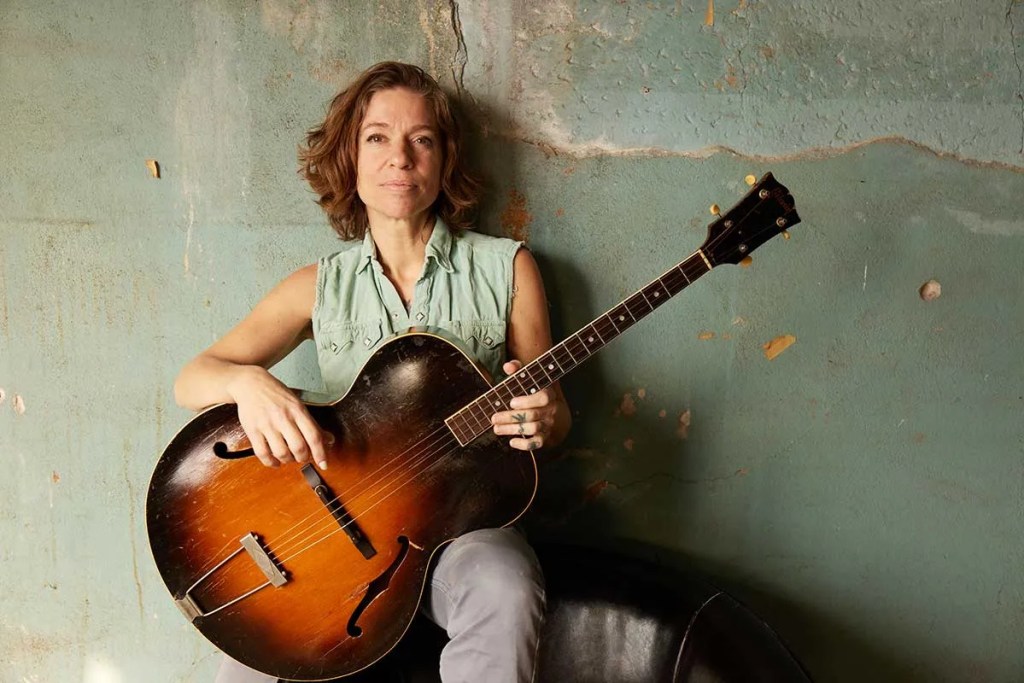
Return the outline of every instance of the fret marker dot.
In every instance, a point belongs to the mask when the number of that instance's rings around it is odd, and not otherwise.
[[[536,393],[537,389],[535,388],[531,388],[530,391],[531,394]]]
[[[521,372],[519,376],[520,378],[524,378],[526,377],[526,373],[525,372]]]
[[[495,406],[500,407],[500,402],[496,400],[494,403]]]
[[[620,315],[619,318],[620,321],[624,321],[624,316]]]
[[[549,364],[548,368],[549,370],[553,370],[554,369],[554,365],[553,364]]]
[[[591,342],[595,341],[593,340],[595,339],[591,336],[592,337],[588,337],[588,341]]]
[[[654,291],[653,296],[657,298],[660,294],[659,292],[655,292]]]

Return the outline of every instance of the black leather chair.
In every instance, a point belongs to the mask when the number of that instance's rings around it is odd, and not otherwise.
[[[539,545],[537,549],[547,582],[548,612],[542,635],[538,676],[539,683],[620,683],[741,682],[746,683],[807,682],[811,680],[795,657],[765,622],[724,592],[698,578],[674,572],[643,561],[608,552],[563,545]],[[395,650],[369,670],[342,680],[348,683],[438,683],[438,656],[447,638],[443,631],[420,616]]]

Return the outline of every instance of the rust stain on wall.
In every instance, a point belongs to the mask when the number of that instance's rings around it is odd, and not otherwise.
[[[772,360],[783,352],[796,341],[796,336],[787,334],[776,337],[762,346],[767,360]]]
[[[712,331],[703,331],[698,334],[698,339],[702,341],[710,340],[715,337],[715,333]]]
[[[532,215],[526,210],[526,199],[524,195],[513,188],[509,193],[507,203],[500,217],[501,226],[504,233],[514,239],[527,242],[529,238],[529,227],[532,222]]]
[[[595,500],[609,486],[609,482],[606,480],[601,480],[591,484],[586,490],[584,496],[584,501],[589,502]]]

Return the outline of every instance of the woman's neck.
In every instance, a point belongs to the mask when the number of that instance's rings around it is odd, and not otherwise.
[[[424,217],[410,220],[376,220],[368,227],[377,250],[377,255],[386,275],[397,285],[415,282],[421,273],[425,257],[426,245],[432,233],[435,220],[433,216],[428,214]]]

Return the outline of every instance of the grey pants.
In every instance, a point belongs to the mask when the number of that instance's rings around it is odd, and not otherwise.
[[[529,683],[533,678],[545,600],[543,576],[535,555],[522,534],[515,528],[477,530],[459,537],[443,550],[430,579],[430,589],[426,594],[423,610],[433,621],[446,630],[450,639],[441,654],[440,671],[443,683]],[[225,656],[215,683],[276,683],[276,679],[254,671]]]

